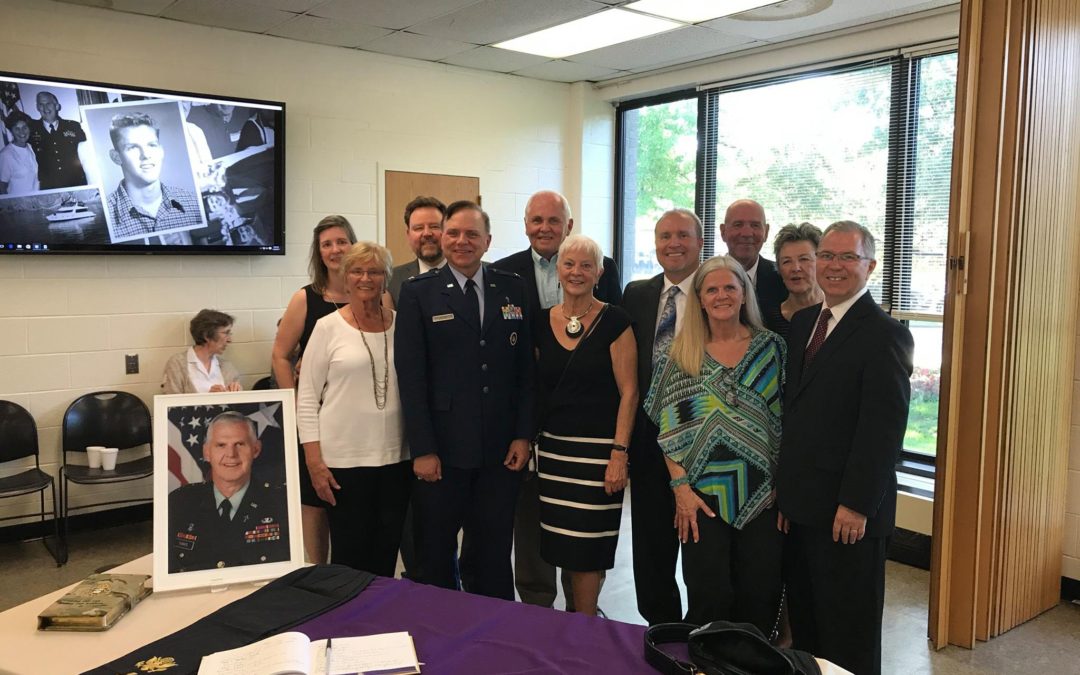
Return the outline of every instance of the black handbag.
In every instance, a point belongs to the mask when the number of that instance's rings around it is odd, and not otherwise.
[[[714,621],[700,627],[686,623],[655,624],[646,631],[644,639],[645,658],[650,665],[665,675],[821,675],[821,671],[813,656],[803,651],[778,648],[770,644],[758,628],[752,624],[723,621]],[[686,644],[690,662],[683,661],[661,649],[660,644]]]

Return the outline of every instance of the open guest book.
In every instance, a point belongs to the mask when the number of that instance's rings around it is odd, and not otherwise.
[[[301,632],[285,632],[240,648],[219,652],[203,657],[198,671],[199,675],[248,675],[255,673],[270,675],[348,675],[360,673],[366,675],[413,675],[421,672],[412,637],[406,631],[367,636],[335,638],[327,640],[312,641]]]

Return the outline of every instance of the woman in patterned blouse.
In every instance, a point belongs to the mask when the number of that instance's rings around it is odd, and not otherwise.
[[[666,457],[676,502],[676,525],[682,545],[683,571],[688,593],[687,622],[702,624],[720,619],[753,623],[767,636],[774,633],[781,596],[782,533],[777,532],[773,490],[781,431],[781,412],[786,346],[781,336],[764,329],[754,290],[743,267],[730,256],[718,256],[705,261],[694,275],[694,294],[688,297],[683,324],[667,355],[658,360],[644,409],[660,429],[659,444]]]

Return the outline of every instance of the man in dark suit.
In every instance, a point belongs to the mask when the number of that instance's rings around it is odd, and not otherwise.
[[[401,288],[406,280],[434,269],[442,268],[446,263],[441,244],[446,207],[439,199],[429,196],[418,196],[407,204],[404,212],[407,240],[417,258],[393,268],[387,291],[390,297],[389,307],[397,307]],[[400,547],[400,551],[404,568],[401,576],[411,579],[415,577],[416,562],[415,539],[412,524],[412,509],[410,504],[407,511]]]
[[[441,242],[446,206],[435,197],[425,196],[418,196],[405,207],[404,216],[407,238],[416,258],[393,269],[388,289],[393,305],[397,306],[401,287],[407,279],[445,265]]]
[[[489,218],[475,203],[460,200],[447,207],[442,244],[449,264],[406,281],[401,290],[395,338],[396,367],[414,473],[419,479],[413,491],[414,529],[421,581],[446,588],[457,588],[455,564],[458,531],[463,531],[460,565],[461,584],[467,592],[514,600],[513,575],[510,562],[514,507],[533,432],[533,354],[524,284],[518,276],[480,263],[491,241]]]
[[[529,248],[492,263],[493,267],[518,274],[525,282],[532,312],[548,308],[562,301],[556,267],[558,249],[562,242],[571,232],[575,223],[568,203],[563,195],[552,191],[540,191],[530,197],[525,210],[525,228],[530,244]],[[613,258],[605,256],[603,262],[604,269],[595,292],[595,297],[601,301],[618,304],[622,297],[620,272]]]
[[[795,646],[861,675],[879,674],[886,554],[896,515],[896,465],[907,425],[914,344],[909,330],[882,311],[866,288],[867,278],[876,266],[874,238],[866,228],[850,221],[840,221],[827,228],[818,248],[816,270],[825,301],[796,313],[791,320],[783,434],[776,485],[780,514],[777,526],[788,532],[786,573],[791,625]]]
[[[557,273],[558,249],[574,226],[571,210],[565,197],[557,192],[544,190],[533,194],[526,204],[524,218],[526,234],[530,243],[529,248],[492,263],[495,268],[516,273],[525,281],[529,303],[528,312],[532,316],[561,302],[562,296]],[[557,596],[555,568],[542,559],[539,549],[540,531],[538,481],[534,475],[526,474],[519,495],[515,519],[514,544],[515,585],[523,602],[551,608]],[[622,296],[619,270],[613,259],[604,256],[604,269],[594,295],[600,301],[618,304]],[[570,575],[564,570],[561,578],[568,611],[574,611]]]
[[[752,199],[740,199],[732,203],[726,210],[724,221],[720,226],[720,236],[727,246],[729,255],[737,260],[744,268],[754,284],[760,310],[768,328],[775,330],[774,322],[780,314],[779,307],[788,296],[788,292],[774,262],[759,255],[768,236],[769,226],[762,206]]]
[[[634,577],[638,611],[651,624],[682,621],[681,597],[675,578],[679,547],[677,533],[674,527],[675,502],[664,457],[657,444],[658,429],[639,406],[630,448],[630,490]],[[643,401],[651,383],[654,354],[669,347],[684,314],[687,297],[693,293],[693,275],[699,266],[703,240],[702,223],[694,212],[682,208],[664,213],[656,224],[655,235],[656,257],[664,272],[649,279],[630,282],[623,298],[623,306],[631,316],[638,348],[638,381]]]
[[[239,413],[229,411],[218,415],[209,423],[202,456],[209,465],[209,481],[182,486],[168,494],[169,545],[169,572],[182,572],[285,561],[289,559],[287,500],[285,491],[263,480],[252,480],[252,467],[262,448],[252,421]]]
[[[78,122],[60,118],[61,105],[54,93],[43,91],[36,95],[36,104],[41,118],[32,122],[30,142],[38,159],[40,190],[86,185],[87,180],[78,152],[79,145],[86,140],[85,132]]]

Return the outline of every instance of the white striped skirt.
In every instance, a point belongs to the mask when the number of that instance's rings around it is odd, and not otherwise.
[[[604,492],[604,478],[614,439],[607,439],[561,436],[543,432],[540,437],[538,458],[541,534],[541,556],[550,564],[574,571],[593,571],[611,569],[614,565],[622,509],[623,491],[610,496]]]

